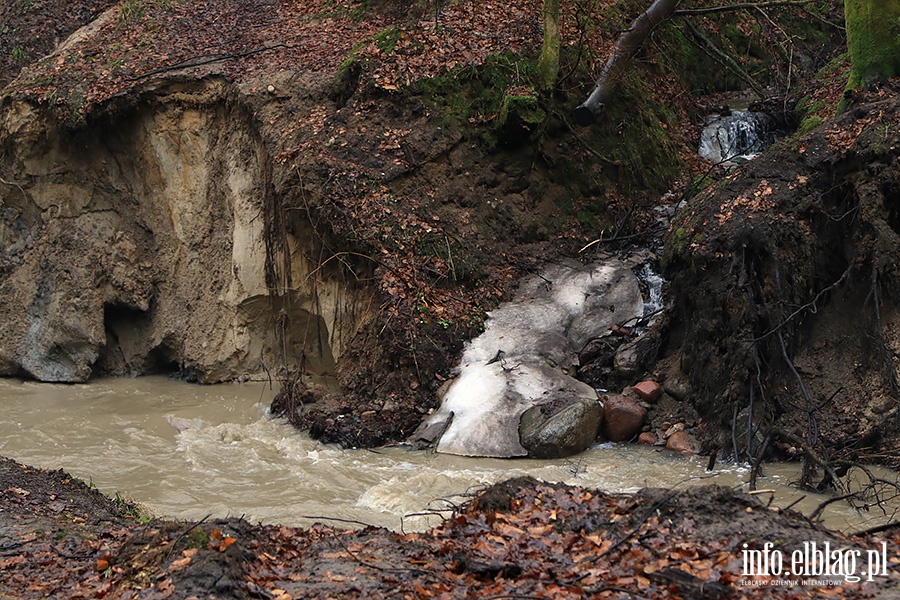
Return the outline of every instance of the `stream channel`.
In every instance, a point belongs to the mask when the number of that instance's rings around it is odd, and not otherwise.
[[[304,526],[328,518],[347,519],[404,531],[421,530],[437,524],[440,518],[434,511],[462,501],[461,495],[486,484],[525,474],[547,481],[560,481],[611,492],[633,491],[641,487],[714,483],[740,487],[749,477],[748,467],[720,463],[712,475],[705,472],[706,458],[685,458],[665,450],[629,444],[603,444],[569,459],[550,460],[469,458],[396,447],[373,450],[346,450],[311,440],[283,421],[270,418],[265,411],[275,392],[264,383],[200,386],[157,376],[138,378],[102,379],[85,384],[61,385],[0,379],[0,402],[4,411],[0,426],[0,454],[34,466],[66,470],[111,496],[119,493],[144,505],[158,516],[195,520],[207,516],[244,516],[248,521]],[[786,485],[799,476],[798,464],[766,465],[758,487],[776,490],[773,505],[785,506],[806,495],[794,508],[809,515],[825,497],[794,490]],[[860,514],[842,502],[829,505],[824,520],[832,529],[857,530],[885,522],[891,517],[876,509]]]

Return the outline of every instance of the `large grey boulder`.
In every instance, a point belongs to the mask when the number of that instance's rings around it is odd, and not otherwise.
[[[595,441],[603,414],[598,400],[575,397],[559,396],[553,401],[530,408],[523,413],[519,427],[519,435],[521,443],[533,458],[558,458],[577,454],[588,448]]]

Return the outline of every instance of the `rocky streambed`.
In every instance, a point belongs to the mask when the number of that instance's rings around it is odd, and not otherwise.
[[[619,377],[641,370],[636,363],[637,350],[653,344],[660,334],[652,329],[662,322],[660,303],[662,281],[650,270],[651,253],[637,253],[625,260],[614,257],[588,265],[563,260],[522,281],[512,300],[488,314],[484,333],[467,344],[455,377],[441,393],[441,405],[410,438],[413,443],[432,445],[440,452],[473,456],[555,458],[580,453],[598,440],[630,441],[643,430],[647,407],[659,400],[663,392],[661,385],[649,380],[627,389],[630,395],[609,395],[575,378],[583,355],[589,355],[589,347],[606,347]],[[686,453],[698,451],[686,432],[680,431],[673,444]],[[653,445],[664,438],[648,432],[642,440]]]

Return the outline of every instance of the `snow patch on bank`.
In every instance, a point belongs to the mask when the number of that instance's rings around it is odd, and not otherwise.
[[[597,400],[597,394],[590,386],[573,378],[579,352],[591,339],[608,333],[613,325],[633,322],[644,315],[645,306],[637,278],[631,269],[618,259],[611,259],[601,263],[585,266],[573,261],[556,264],[524,280],[515,299],[489,314],[484,333],[468,344],[458,368],[460,374],[443,396],[441,407],[423,422],[413,438],[435,441],[437,452],[474,456],[510,457],[528,454],[519,439],[519,424],[523,413],[530,408],[560,398],[580,398]]]

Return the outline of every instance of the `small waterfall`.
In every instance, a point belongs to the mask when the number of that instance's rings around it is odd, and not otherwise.
[[[645,285],[647,289],[644,304],[644,316],[645,318],[659,311],[664,307],[663,286],[665,281],[659,274],[654,271],[649,262],[645,262],[638,273],[639,280]]]
[[[767,113],[733,110],[726,116],[715,115],[710,118],[702,132],[698,153],[703,157],[726,166],[733,166],[751,159],[774,142],[776,138],[773,130],[775,126],[774,118]]]

